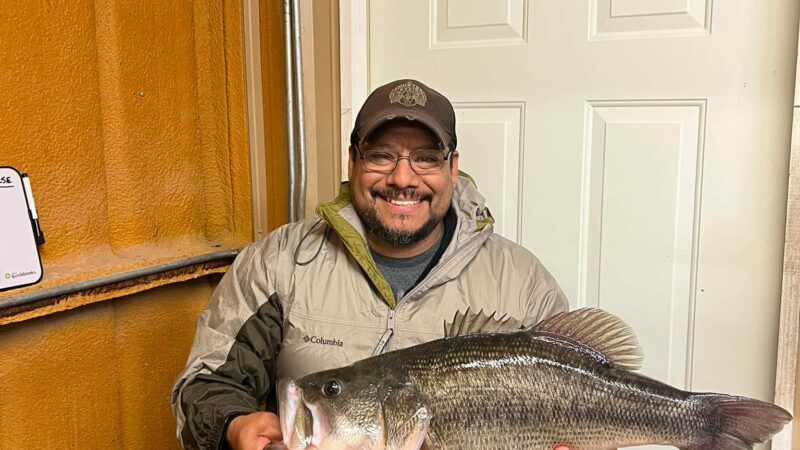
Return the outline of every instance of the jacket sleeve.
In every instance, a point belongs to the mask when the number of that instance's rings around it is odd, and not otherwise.
[[[223,430],[230,417],[257,411],[275,385],[276,377],[276,358],[281,343],[282,325],[282,307],[274,287],[274,271],[268,270],[268,240],[277,238],[272,236],[243,250],[218,285],[207,308],[198,318],[194,341],[187,365],[173,387],[171,401],[179,438],[186,449],[203,449],[220,448],[224,443]]]

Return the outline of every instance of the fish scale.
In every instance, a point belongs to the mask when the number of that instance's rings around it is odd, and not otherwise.
[[[670,445],[691,450],[743,450],[768,439],[791,419],[791,414],[773,405],[749,398],[683,391],[632,371],[641,364],[641,349],[631,330],[614,315],[598,309],[583,309],[553,317],[529,330],[518,331],[505,320],[489,326],[497,333],[479,333],[488,317],[456,316],[450,330],[460,330],[442,339],[376,356],[342,368],[312,374],[287,384],[281,402],[282,429],[291,449],[312,448],[298,443],[312,441],[317,449],[362,449],[419,450],[425,441],[428,449],[502,449],[549,450],[561,443],[574,450],[602,449],[651,444]],[[313,427],[304,422],[292,423],[291,417],[313,417]],[[284,405],[301,405],[291,411]]]
[[[546,339],[534,339],[522,332],[510,335],[468,336],[455,342],[439,341],[424,352],[416,352],[404,365],[408,367],[407,378],[417,389],[431,413],[430,439],[442,448],[552,449],[555,444],[569,442],[575,448],[595,448],[602,443],[611,441],[626,445],[657,441],[686,444],[686,435],[700,436],[702,432],[692,432],[693,428],[711,427],[706,423],[696,420],[687,423],[686,418],[698,415],[696,408],[681,391],[652,384],[641,387],[631,385],[624,375],[628,371],[610,370],[594,361],[581,357],[564,358],[557,344]],[[502,366],[502,383],[493,382]],[[453,394],[458,392],[471,392],[469,396]],[[509,434],[504,430],[516,430],[520,432]],[[404,359],[410,355],[395,355]]]

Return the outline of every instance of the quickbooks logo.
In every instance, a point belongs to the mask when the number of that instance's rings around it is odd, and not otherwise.
[[[302,338],[305,343],[311,343],[316,344],[336,346],[341,347],[343,346],[343,342],[337,339],[327,339],[315,336],[310,336],[306,335]]]
[[[5,273],[4,277],[6,278],[4,279],[15,279],[21,277],[38,274],[37,273],[37,271],[28,271],[24,272],[17,272]]]

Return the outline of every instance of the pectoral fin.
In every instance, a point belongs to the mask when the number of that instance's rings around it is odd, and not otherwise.
[[[417,450],[421,449],[428,434],[430,419],[430,412],[420,400],[416,390],[409,386],[405,386],[391,393],[382,406],[386,443],[386,450]]]

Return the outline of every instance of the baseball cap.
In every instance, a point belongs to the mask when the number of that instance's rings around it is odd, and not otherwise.
[[[410,79],[400,79],[376,88],[367,98],[356,118],[355,124],[350,139],[351,145],[356,146],[362,141],[366,140],[373,131],[386,122],[397,119],[416,120],[428,127],[441,141],[448,150],[456,149],[457,141],[455,127],[456,120],[454,110],[449,100],[441,94],[418,81]]]

